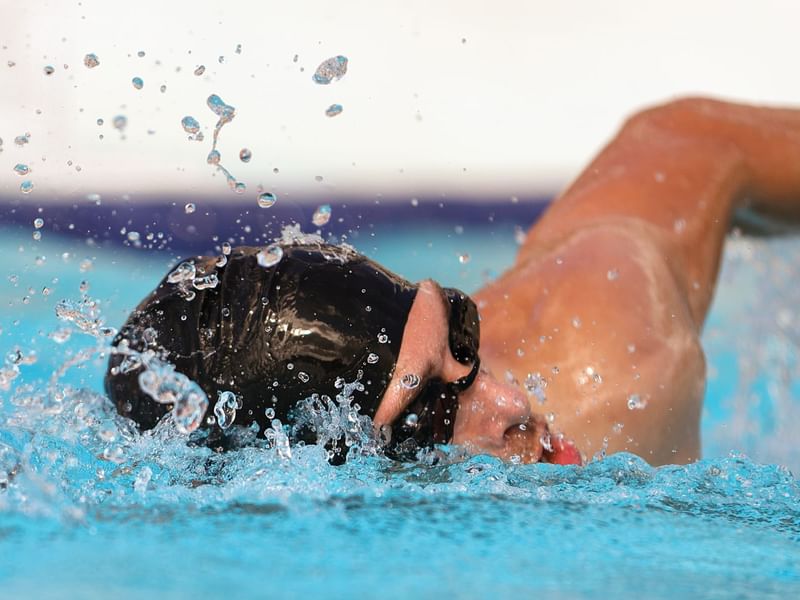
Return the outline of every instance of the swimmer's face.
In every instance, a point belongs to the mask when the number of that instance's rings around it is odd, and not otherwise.
[[[548,437],[547,425],[543,418],[532,415],[529,402],[523,393],[516,387],[499,381],[483,367],[478,373],[472,385],[458,395],[459,408],[456,414],[452,443],[465,446],[471,452],[491,454],[509,461],[517,457],[523,462],[538,462],[543,456],[543,441]],[[448,341],[449,327],[447,302],[439,286],[431,281],[424,281],[420,285],[406,324],[395,371],[374,418],[377,427],[393,423],[424,388],[427,380],[438,379],[448,383],[467,376],[471,370],[471,365],[459,363],[452,355]],[[420,385],[411,389],[402,385],[401,380],[410,373],[420,378]]]

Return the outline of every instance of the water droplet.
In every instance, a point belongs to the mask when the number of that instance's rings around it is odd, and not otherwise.
[[[42,228],[44,224],[44,220],[41,218],[35,218],[33,222],[35,228],[38,229]]]
[[[24,180],[20,185],[20,191],[24,194],[28,194],[32,192],[34,187],[34,184],[29,180]]]
[[[535,397],[540,405],[546,402],[546,395],[545,391],[547,387],[547,381],[539,372],[527,374],[526,378],[524,382],[524,386],[527,392]]]
[[[221,248],[223,255],[226,256],[230,255],[232,248],[230,243],[226,242],[222,243]]]
[[[270,407],[266,409],[265,410],[265,416],[269,419],[271,420],[275,418],[275,413],[276,415],[274,408]]]
[[[330,84],[332,81],[341,79],[346,74],[348,65],[348,59],[340,55],[328,59],[320,64],[312,78],[315,83],[325,85]]]
[[[18,175],[22,176],[26,175],[30,172],[30,168],[25,164],[20,163],[15,165],[13,169]]]
[[[628,396],[627,402],[627,406],[629,410],[640,410],[645,408],[647,404],[646,400],[642,400],[638,394],[632,394]]]
[[[207,105],[214,113],[222,119],[227,121],[232,119],[235,114],[235,107],[228,105],[216,94],[212,94],[207,99]]]
[[[29,143],[30,141],[31,134],[29,133],[25,133],[25,134],[18,136],[15,137],[14,142],[17,146],[23,146]]]
[[[370,364],[375,364],[379,361],[379,357],[378,355],[374,353],[370,353],[367,357],[367,363]]]
[[[194,71],[194,75],[197,76],[202,76],[205,71],[205,66],[203,65],[199,65]]]
[[[257,253],[257,261],[260,266],[267,268],[278,264],[283,257],[283,250],[279,245],[273,244],[263,249]]]
[[[132,84],[135,89],[139,90],[143,88],[144,83],[142,78],[138,77],[134,77],[133,79],[132,77]]]
[[[679,218],[674,221],[673,228],[676,234],[680,234],[684,232],[686,228],[687,223],[685,219]]]
[[[467,253],[463,253],[458,256],[459,263],[464,264],[465,264],[469,263],[471,258],[469,254]]]
[[[616,422],[612,427],[612,430],[615,434],[619,434],[623,430],[624,424],[620,422]]]
[[[409,428],[415,428],[418,424],[418,415],[414,413],[409,413],[406,417],[404,421],[404,425]]]
[[[137,52],[137,56],[141,58],[145,56],[145,51],[141,50]]]
[[[165,93],[167,89],[167,86],[164,84],[162,84],[159,89],[161,93]]]
[[[218,165],[221,159],[221,154],[217,150],[213,150],[208,153],[207,159],[207,164]]]
[[[196,205],[193,203],[186,203],[184,209],[186,214],[190,214],[194,213],[196,209]]]
[[[334,117],[342,113],[343,109],[343,105],[334,103],[329,106],[325,111],[325,115],[329,117]]]
[[[187,133],[194,134],[198,132],[200,128],[200,124],[194,117],[190,116],[186,116],[181,120],[181,124],[183,128]]]
[[[301,371],[297,373],[297,378],[299,379],[304,383],[308,383],[310,379],[309,375],[302,371]]]
[[[239,153],[239,157],[241,161],[246,163],[250,161],[252,157],[252,154],[250,150],[246,148],[242,148]]]
[[[84,65],[88,68],[93,68],[97,67],[100,63],[98,57],[93,53],[87,53],[84,58]]]
[[[140,240],[140,236],[139,232],[135,231],[131,231],[127,233],[127,239],[132,242],[137,242]]]
[[[615,281],[619,276],[619,271],[616,269],[612,269],[607,271],[607,279],[610,281]]]
[[[112,124],[114,128],[119,129],[117,130],[123,131],[127,125],[127,118],[123,115],[118,115],[113,118]]]
[[[219,57],[218,55],[218,61],[220,64],[224,64],[225,60],[225,59],[224,55],[220,55]]]
[[[576,316],[577,317],[573,317],[571,322],[574,328],[581,328],[582,322],[580,318]]]
[[[327,224],[330,220],[332,212],[331,206],[329,204],[325,204],[318,207],[315,211],[312,217],[312,222],[316,227],[321,227]]]
[[[389,336],[384,333],[377,335],[378,342],[382,344],[383,344],[387,343],[389,339],[388,337]]]
[[[272,206],[276,203],[277,199],[276,194],[269,192],[264,192],[259,194],[257,198],[258,206],[262,208],[268,208]]]
[[[412,373],[408,373],[403,375],[400,382],[402,386],[406,389],[414,389],[418,387],[421,381],[419,376]]]
[[[168,274],[167,279],[167,283],[178,283],[194,279],[196,274],[196,268],[194,264],[185,260],[177,266],[173,271]]]
[[[410,202],[413,207],[417,207],[419,204],[419,200],[416,198],[411,198]]]
[[[237,411],[242,407],[242,401],[231,391],[218,392],[218,399],[214,407],[214,413],[217,423],[223,430],[229,428],[235,420]]]
[[[242,50],[242,46],[241,44],[237,44],[236,46],[235,53],[237,54],[241,54]]]
[[[46,65],[43,69],[44,74],[47,76],[51,75],[55,72],[55,68],[51,65]]]

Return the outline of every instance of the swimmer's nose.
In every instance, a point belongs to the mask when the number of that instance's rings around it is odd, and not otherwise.
[[[505,434],[511,428],[528,422],[531,417],[531,406],[524,394],[514,386],[497,381],[490,373],[481,370],[472,386],[459,395],[459,407],[454,430],[453,443],[474,445],[488,450],[501,449],[505,446]]]

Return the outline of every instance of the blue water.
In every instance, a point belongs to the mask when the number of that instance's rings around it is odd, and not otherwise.
[[[72,355],[96,345],[96,339],[76,331],[61,345],[47,336],[66,325],[55,318],[54,306],[61,298],[79,299],[83,279],[109,325],[117,326],[165,272],[171,257],[112,247],[102,249],[50,235],[35,243],[28,231],[4,230],[1,245],[5,259],[0,275],[0,351],[36,351],[36,363],[19,365],[20,374],[0,396],[0,481],[11,478],[0,494],[0,598],[217,597],[294,597],[314,594],[329,597],[497,597],[546,595],[557,598],[671,598],[689,594],[706,598],[800,598],[800,487],[791,472],[800,472],[800,445],[795,436],[800,419],[800,288],[797,284],[800,239],[731,240],[704,340],[709,356],[709,382],[703,420],[704,460],[695,465],[654,469],[632,455],[615,455],[582,468],[541,465],[512,466],[484,456],[432,466],[396,464],[378,457],[361,456],[339,468],[330,467],[318,447],[293,448],[291,459],[268,447],[253,447],[220,455],[187,445],[171,432],[142,436],[124,426],[99,392],[106,358],[98,354],[68,371],[48,393],[45,381]],[[511,226],[466,227],[462,233],[435,223],[427,229],[393,231],[378,226],[369,240],[353,240],[359,248],[412,280],[429,276],[471,292],[511,262],[516,246]],[[471,258],[465,265],[457,257],[466,252]]]

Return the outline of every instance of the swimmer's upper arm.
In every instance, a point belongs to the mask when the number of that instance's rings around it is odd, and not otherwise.
[[[699,98],[686,98],[639,112],[626,121],[616,136],[600,153],[532,228],[520,253],[521,259],[536,254],[580,229],[606,221],[634,220],[650,230],[654,241],[670,254],[683,288],[690,291],[687,295],[695,320],[702,323],[709,306],[718,270],[722,244],[735,208],[747,197],[755,204],[783,214],[800,214],[800,111],[746,106]]]

